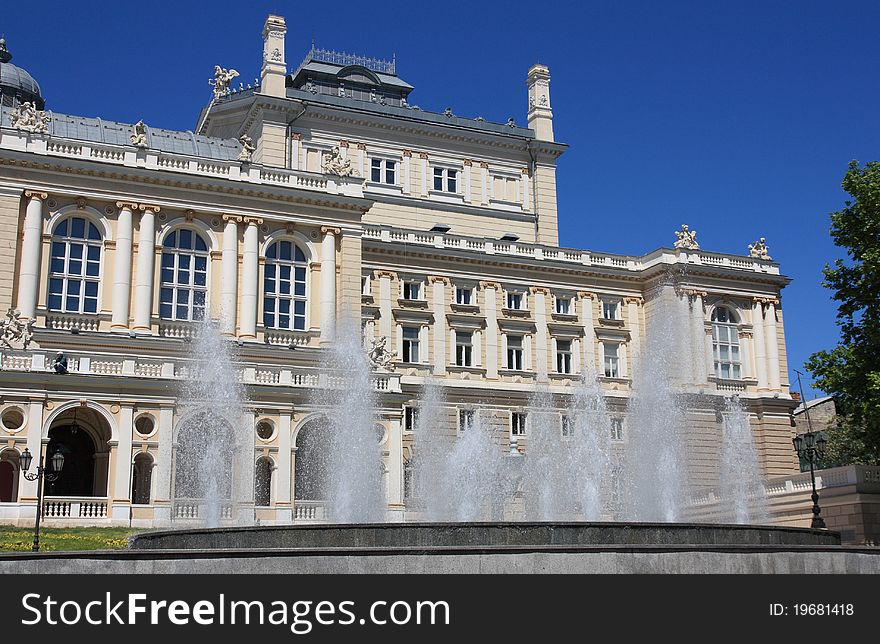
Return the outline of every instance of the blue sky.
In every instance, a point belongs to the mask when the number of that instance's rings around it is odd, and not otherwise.
[[[684,222],[697,229],[703,249],[745,253],[747,244],[763,234],[784,272],[795,280],[782,294],[790,367],[798,368],[811,353],[836,343],[835,305],[820,284],[822,267],[840,254],[828,236],[829,213],[842,207],[845,197],[839,185],[849,159],[878,160],[880,85],[876,80],[880,2],[860,2],[550,2],[521,4],[506,2],[431,3],[175,2],[156,1],[150,3],[40,2],[37,11],[25,3],[9,3],[0,14],[0,27],[17,62],[35,75],[51,110],[132,122],[140,118],[157,127],[191,129],[211,90],[207,83],[215,64],[238,69],[246,81],[258,76],[261,57],[260,31],[267,12],[286,16],[288,64],[296,65],[314,37],[318,46],[380,57],[397,56],[399,74],[416,87],[410,101],[435,112],[451,106],[456,114],[504,122],[510,115],[523,125],[526,111],[525,73],[536,60],[551,67],[555,136],[572,147],[560,160],[558,176],[561,244],[567,246],[637,255],[674,242],[672,231]]]

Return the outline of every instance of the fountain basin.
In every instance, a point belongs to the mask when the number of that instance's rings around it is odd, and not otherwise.
[[[593,550],[600,546],[833,546],[841,544],[839,532],[790,527],[682,523],[487,522],[470,523],[410,523],[302,525],[190,529],[144,533],[131,538],[130,548],[134,550],[215,550],[278,549],[302,551],[336,549],[411,549],[445,551],[458,548],[520,549],[524,547],[576,550],[581,546]]]

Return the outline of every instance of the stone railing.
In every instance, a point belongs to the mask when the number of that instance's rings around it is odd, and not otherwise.
[[[779,266],[773,262],[754,258],[701,251],[689,251],[669,249],[660,249],[644,256],[638,257],[599,253],[584,250],[559,248],[541,245],[484,238],[472,238],[446,234],[421,231],[410,231],[384,226],[365,226],[363,236],[366,240],[434,247],[438,249],[461,249],[482,254],[509,256],[534,260],[576,264],[589,267],[605,267],[636,272],[642,271],[657,264],[694,264],[715,266],[728,269],[774,274],[779,274]]]
[[[106,498],[84,497],[46,497],[43,502],[43,511],[42,516],[47,519],[103,519],[108,517],[108,502]]]
[[[151,149],[138,149],[132,146],[118,146],[89,141],[72,140],[45,134],[31,134],[25,131],[4,127],[0,131],[0,148],[48,156],[82,159],[107,164],[128,167],[140,167],[162,171],[211,177],[243,183],[273,185],[354,197],[362,197],[364,179],[359,177],[345,177],[281,168],[269,168],[261,165],[233,160],[211,159]]]
[[[300,500],[294,500],[294,510],[293,515],[294,521],[305,522],[313,522],[325,521],[328,517],[327,506],[325,501]]]
[[[152,379],[183,380],[197,377],[201,367],[198,361],[188,358],[164,358],[70,350],[65,352],[68,363],[68,373],[88,376],[148,378]],[[322,373],[314,367],[245,363],[241,362],[229,366],[243,384],[279,387],[319,387],[340,388],[347,386],[347,380],[343,375]],[[51,372],[54,352],[50,350],[30,350],[0,349],[0,370],[16,372]],[[401,375],[396,373],[380,373],[373,376],[375,390],[384,393],[399,393],[401,389]]]
[[[176,499],[173,501],[172,514],[172,520],[182,520],[199,519],[208,516],[208,509],[207,505],[203,499]],[[220,503],[219,514],[220,520],[229,520],[233,518],[233,509],[232,504],[228,502]]]

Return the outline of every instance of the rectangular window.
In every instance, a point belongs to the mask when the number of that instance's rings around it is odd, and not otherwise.
[[[523,370],[523,337],[519,336],[507,335],[507,361],[508,369],[517,370]]]
[[[623,418],[611,418],[611,441],[619,442],[623,440]]]
[[[527,414],[523,412],[512,412],[511,417],[511,436],[524,436],[526,433]]]
[[[473,340],[473,332],[466,332],[456,331],[456,366],[470,367],[473,366],[473,348],[472,344]]]
[[[566,415],[562,415],[561,420],[561,435],[565,438],[573,436],[573,426],[572,419]]]
[[[404,430],[410,432],[415,431],[418,420],[418,407],[406,406],[404,409]]]
[[[606,377],[616,378],[620,377],[619,364],[619,344],[604,343],[604,371]]]
[[[396,185],[397,181],[396,166],[396,161],[392,160],[373,158],[371,161],[371,169],[370,180],[375,183],[382,183],[390,185]]]
[[[473,289],[465,287],[456,287],[456,303],[460,305],[469,305],[472,303]]]
[[[524,294],[520,292],[511,292],[507,292],[506,300],[507,308],[514,310],[524,310]]]
[[[603,318],[607,320],[618,320],[618,302],[603,302]]]
[[[464,409],[460,409],[459,412],[458,426],[459,432],[465,432],[474,428],[476,415],[474,410]]]
[[[569,340],[557,340],[556,344],[557,348],[556,354],[557,372],[563,374],[572,374],[572,342]]]
[[[433,167],[433,189],[437,191],[453,193],[457,193],[457,170],[448,168]]]
[[[742,374],[740,358],[739,333],[736,325],[713,322],[712,327],[713,351],[716,377],[720,379],[741,379]]]
[[[572,307],[571,306],[571,298],[567,297],[557,297],[555,301],[555,312],[558,314],[567,315],[571,314]]]
[[[403,340],[402,355],[403,362],[412,363],[417,363],[420,361],[419,350],[419,327],[402,327]]]
[[[402,296],[404,300],[421,300],[421,287],[422,285],[420,281],[404,281],[403,284]]]

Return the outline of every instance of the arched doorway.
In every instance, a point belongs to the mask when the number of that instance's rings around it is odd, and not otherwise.
[[[0,502],[16,502],[18,498],[19,462],[19,455],[17,451],[13,449],[5,449],[0,454]]]
[[[56,480],[46,483],[46,496],[57,496],[103,497],[107,495],[109,463],[109,441],[111,437],[111,430],[105,418],[94,410],[81,405],[64,410],[54,421],[48,433],[49,441],[45,452],[47,460],[58,451],[64,455],[64,465],[62,473]]]
[[[294,499],[299,500],[321,501],[329,499],[329,467],[331,436],[328,420],[322,416],[308,421],[301,426],[296,436],[296,451],[294,475]]]
[[[132,502],[135,504],[141,504],[146,505],[150,503],[151,497],[151,492],[152,472],[154,463],[153,458],[149,453],[140,453],[134,458],[132,478]]]
[[[201,410],[185,416],[178,424],[177,431],[176,449],[174,455],[174,494],[177,499],[231,498],[234,463],[234,439],[232,427],[226,420],[206,410]]]
[[[271,484],[272,472],[274,468],[272,461],[267,457],[262,457],[257,460],[255,468],[255,505],[261,507],[268,507],[271,503]]]

